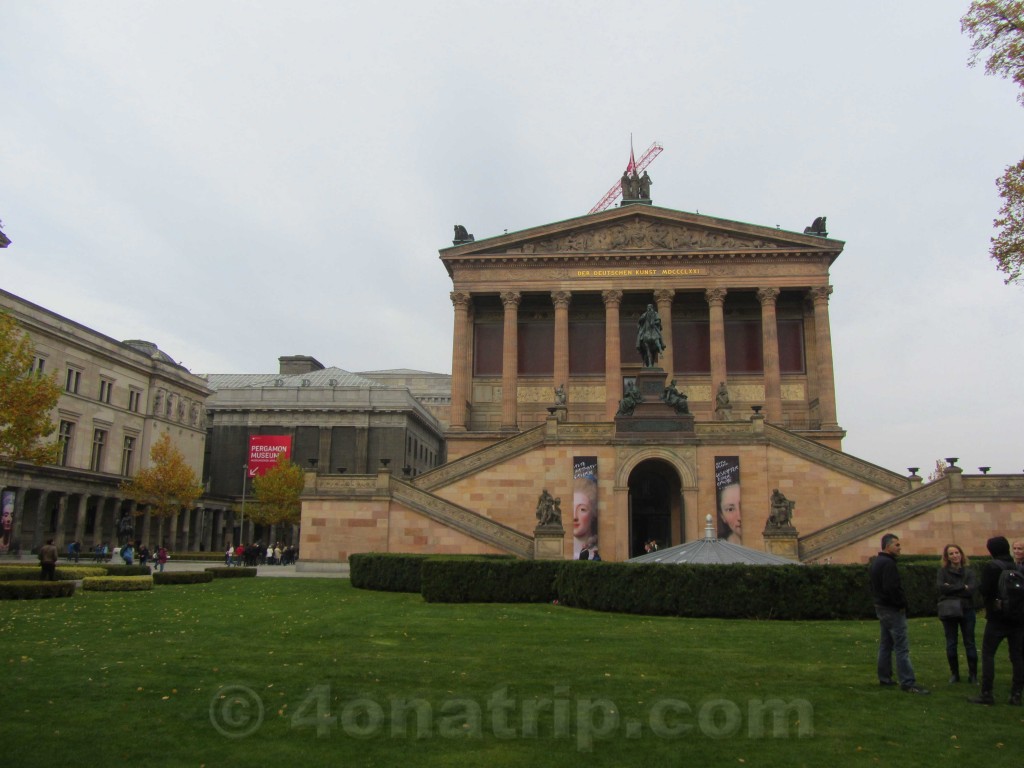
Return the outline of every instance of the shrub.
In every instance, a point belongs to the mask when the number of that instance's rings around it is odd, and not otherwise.
[[[0,580],[9,581],[39,581],[41,573],[40,566],[25,564],[23,565],[8,565],[0,566]],[[67,581],[79,580],[87,576],[99,576],[105,574],[104,568],[95,566],[58,566],[55,571],[56,580]]]
[[[108,576],[116,577],[137,576],[148,576],[152,573],[151,568],[147,565],[135,564],[131,565],[123,564],[106,564],[99,567],[104,568]]]
[[[257,568],[253,567],[231,567],[224,566],[220,567],[213,567],[204,569],[203,571],[211,574],[213,578],[221,579],[222,578],[238,578],[255,577],[257,574]]]
[[[557,598],[556,579],[566,561],[430,557],[421,564],[421,593],[427,602],[550,602]]]
[[[385,591],[419,593],[421,589],[421,565],[431,555],[419,554],[387,553],[357,553],[349,556],[350,580],[352,587]]]
[[[18,580],[16,581],[0,581],[0,600],[12,600],[39,599],[59,597],[71,597],[75,591],[75,583],[71,581],[40,581]]]
[[[159,572],[152,575],[154,585],[164,585],[208,583],[212,581],[215,575],[205,569],[204,571]]]
[[[148,575],[142,576],[112,576],[83,578],[83,591],[144,591],[151,590],[153,586],[153,577]]]

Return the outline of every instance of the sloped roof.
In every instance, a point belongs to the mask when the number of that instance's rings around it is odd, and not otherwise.
[[[298,374],[284,375],[279,373],[243,374],[203,374],[210,388],[216,390],[277,387],[290,388],[306,387],[319,388],[344,388],[377,389],[385,388],[382,384],[336,367],[328,367],[320,370]]]
[[[711,520],[708,514],[704,538],[661,550],[648,553],[629,559],[629,563],[701,564],[792,565],[800,565],[800,563],[775,555],[717,539]]]

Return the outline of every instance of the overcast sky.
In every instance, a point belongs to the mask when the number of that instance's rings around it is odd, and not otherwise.
[[[410,368],[448,373],[451,368],[451,284],[437,254],[460,222],[479,239],[585,214],[623,172],[632,133],[637,154],[657,140],[665,150],[650,168],[655,205],[801,232],[817,215],[827,215],[830,235],[848,244],[832,270],[831,312],[839,421],[848,431],[845,450],[898,472],[955,455],[964,469],[1019,473],[1024,469],[1023,355],[1024,289],[1005,286],[986,253],[999,200],[993,180],[1024,154],[1024,114],[1011,84],[966,67],[970,43],[958,29],[968,1],[834,2],[550,2],[122,1],[0,0],[0,220],[13,245],[0,253],[0,287],[116,338],[150,339],[196,374],[273,372],[281,355],[307,354],[347,370]]]

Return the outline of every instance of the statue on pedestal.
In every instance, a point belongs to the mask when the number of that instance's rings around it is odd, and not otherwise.
[[[536,511],[536,515],[538,522],[538,526],[549,527],[561,527],[562,523],[560,504],[560,498],[553,498],[545,488],[539,498]]]
[[[674,378],[669,385],[664,388],[662,400],[674,409],[677,414],[689,414],[688,400],[687,395],[679,391],[676,386],[676,381]]]
[[[766,528],[773,529],[792,528],[792,519],[795,502],[787,499],[778,489],[774,489],[771,498],[771,509]]]
[[[647,308],[638,321],[637,343],[636,347],[643,360],[644,367],[649,368],[653,367],[657,364],[659,355],[666,349],[662,334],[662,323],[659,315],[652,305],[648,303]]]
[[[642,396],[639,390],[634,384],[629,384],[619,405],[616,416],[631,416],[636,408],[642,401]]]

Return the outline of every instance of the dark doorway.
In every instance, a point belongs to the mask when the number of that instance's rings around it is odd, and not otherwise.
[[[645,554],[644,544],[653,539],[662,548],[682,543],[683,519],[682,501],[678,476],[671,466],[659,460],[644,461],[634,469],[629,478],[630,525],[629,557]]]

